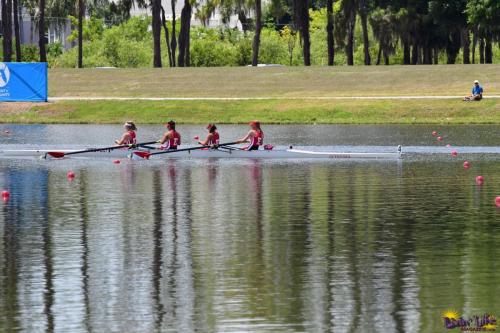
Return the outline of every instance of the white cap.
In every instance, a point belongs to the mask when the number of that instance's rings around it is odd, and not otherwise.
[[[476,83],[480,83],[479,82],[478,80],[474,80],[475,85]]]

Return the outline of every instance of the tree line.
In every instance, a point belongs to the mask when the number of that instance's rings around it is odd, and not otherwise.
[[[12,61],[14,53],[17,61],[21,61],[21,50],[19,28],[19,18],[20,8],[24,8],[37,19],[39,38],[39,61],[47,62],[47,55],[45,35],[46,27],[45,16],[47,11],[53,16],[66,17],[70,15],[77,17],[77,27],[78,67],[83,67],[84,18],[86,14],[119,23],[128,20],[133,7],[147,8],[151,15],[151,31],[153,43],[153,67],[162,67],[162,48],[167,50],[169,67],[186,67],[191,65],[190,45],[191,39],[191,21],[193,16],[206,26],[215,13],[221,15],[223,23],[227,24],[236,16],[245,34],[253,37],[251,65],[258,65],[263,26],[281,30],[285,27],[300,38],[300,42],[303,65],[311,66],[311,49],[310,26],[312,12],[321,11],[326,17],[325,23],[328,65],[334,65],[336,52],[344,52],[347,65],[354,65],[355,41],[355,30],[361,28],[363,52],[365,65],[389,63],[389,58],[394,55],[397,47],[401,48],[403,53],[402,64],[436,64],[440,54],[445,54],[447,63],[454,64],[461,52],[463,63],[492,63],[495,44],[500,46],[500,1],[496,0],[267,0],[170,0],[172,16],[168,22],[161,0],[121,0],[117,2],[86,0],[69,1],[65,0],[56,0],[47,4],[45,0],[0,0],[2,11],[2,31],[3,61]],[[377,53],[374,60],[370,52],[371,43],[376,43]],[[177,1],[184,1],[179,19],[176,11]],[[15,53],[12,47],[15,39]]]

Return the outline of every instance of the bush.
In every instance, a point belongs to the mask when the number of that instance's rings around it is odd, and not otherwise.
[[[21,58],[23,62],[35,62],[39,61],[40,56],[39,55],[39,47],[33,44],[22,44],[21,47]]]

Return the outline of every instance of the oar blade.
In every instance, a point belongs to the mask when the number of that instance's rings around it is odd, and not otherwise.
[[[48,152],[47,151],[46,156],[48,156],[55,158],[62,158],[66,155],[65,154],[64,152]]]
[[[149,159],[149,158],[151,155],[151,153],[143,151],[134,151],[133,154],[133,156],[136,156],[142,159]]]

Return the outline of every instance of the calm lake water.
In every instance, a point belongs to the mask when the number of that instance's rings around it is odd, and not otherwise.
[[[488,313],[500,317],[500,210],[495,207],[494,198],[500,194],[500,126],[265,126],[267,141],[276,145],[335,146],[329,149],[348,150],[394,151],[397,144],[403,144],[407,153],[403,161],[211,160],[125,161],[117,165],[106,159],[73,159],[50,161],[31,159],[0,159],[0,190],[9,189],[12,198],[0,208],[0,332],[411,332],[458,332],[444,328],[443,311],[454,310],[464,317]],[[13,147],[74,146],[84,147],[108,144],[121,133],[121,126],[30,126],[0,125],[0,132],[9,129],[12,135],[0,137],[1,150]],[[222,141],[231,140],[247,130],[244,126],[221,126]],[[145,142],[159,134],[161,126],[140,127],[139,135]],[[186,139],[204,133],[203,126],[178,126]],[[452,158],[443,143],[459,146],[459,157]],[[430,134],[436,128],[446,138],[439,146]],[[484,185],[475,185],[475,176],[484,175]],[[67,170],[75,171],[75,180],[67,181]],[[473,166],[467,171],[461,166],[466,158]]]

